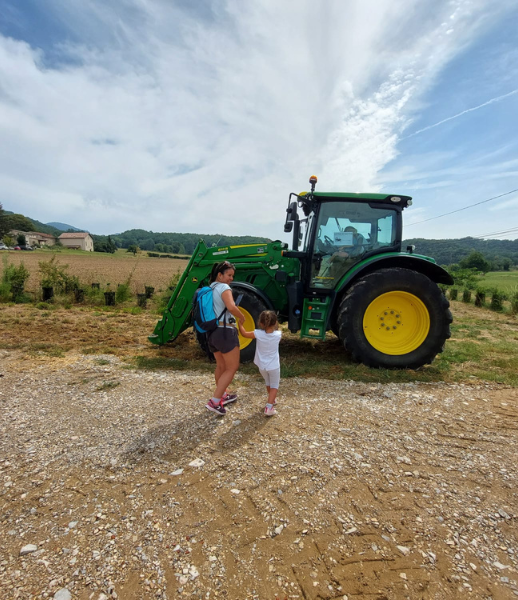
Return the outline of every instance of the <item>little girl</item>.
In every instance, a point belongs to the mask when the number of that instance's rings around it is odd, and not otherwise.
[[[264,412],[265,416],[272,416],[276,414],[275,403],[280,380],[279,344],[281,337],[281,333],[278,329],[278,321],[275,311],[267,310],[261,313],[259,317],[259,329],[249,332],[245,330],[242,324],[239,324],[240,333],[244,337],[251,339],[256,339],[256,349],[254,361],[265,381],[268,394],[268,400]]]

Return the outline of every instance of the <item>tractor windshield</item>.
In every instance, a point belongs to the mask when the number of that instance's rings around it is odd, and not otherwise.
[[[397,211],[393,209],[372,206],[367,203],[341,202],[324,202],[320,208],[313,251],[312,271],[311,275],[312,287],[333,289],[344,274],[367,253],[374,250],[378,251],[385,247],[392,247],[396,244],[397,236]]]

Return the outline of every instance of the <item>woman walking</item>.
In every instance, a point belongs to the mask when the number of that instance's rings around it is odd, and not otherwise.
[[[216,360],[216,368],[215,372],[216,388],[212,398],[206,404],[207,409],[221,416],[226,414],[225,404],[235,401],[237,397],[235,394],[229,394],[226,390],[238,369],[240,360],[240,347],[238,331],[229,321],[228,313],[234,316],[238,323],[242,325],[245,321],[245,317],[236,305],[229,285],[233,280],[235,272],[235,266],[227,261],[213,265],[210,278],[210,286],[213,290],[213,306],[215,315],[220,316],[223,312],[223,317],[219,320],[218,327],[208,336],[208,345]]]

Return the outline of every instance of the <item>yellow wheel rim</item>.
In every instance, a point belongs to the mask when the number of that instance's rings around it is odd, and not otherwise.
[[[247,331],[252,331],[256,328],[255,326],[255,322],[251,314],[247,310],[240,306],[239,308],[245,317],[244,328]],[[252,339],[246,338],[239,333],[240,350],[242,350],[248,346],[252,341]]]
[[[390,355],[402,355],[413,351],[422,345],[429,333],[430,327],[430,318],[428,310],[422,301],[416,296],[410,293],[401,291],[393,291],[381,295],[371,302],[365,312],[363,320],[363,330],[368,341],[377,351]]]

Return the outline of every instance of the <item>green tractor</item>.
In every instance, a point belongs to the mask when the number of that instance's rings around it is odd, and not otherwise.
[[[275,310],[292,333],[300,332],[300,337],[323,340],[328,331],[332,330],[355,360],[371,367],[413,369],[432,362],[450,336],[452,317],[447,299],[437,284],[453,284],[452,277],[431,258],[416,254],[411,246],[402,251],[402,210],[413,202],[409,196],[377,194],[332,193],[315,191],[316,177],[310,177],[311,191],[290,194],[284,231],[293,234],[292,250],[282,241],[245,245],[207,248],[200,240],[163,314],[149,340],[154,344],[164,344],[176,339],[178,335],[192,325],[192,299],[197,288],[207,284],[213,264],[225,260],[232,262],[236,268],[232,289],[235,297],[241,296],[240,308],[246,317],[245,330],[256,329],[260,313],[266,309]],[[254,359],[255,341],[241,337],[241,360],[245,362]],[[199,343],[204,347],[205,338],[198,336]]]

